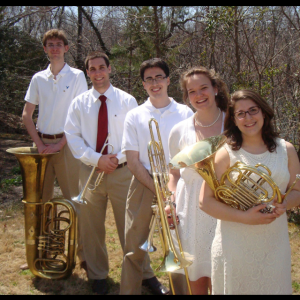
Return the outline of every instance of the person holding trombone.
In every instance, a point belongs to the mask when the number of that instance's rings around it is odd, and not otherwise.
[[[124,232],[126,197],[132,174],[128,168],[125,154],[121,153],[122,130],[126,114],[132,109],[138,106],[136,99],[129,94],[113,86],[110,82],[111,67],[107,55],[101,52],[93,52],[87,56],[85,63],[87,74],[92,82],[92,88],[74,99],[70,106],[65,127],[65,133],[68,144],[75,158],[79,159],[83,162],[80,172],[80,183],[81,187],[88,185],[87,178],[91,179],[89,184],[94,186],[86,189],[84,200],[85,204],[80,205],[79,216],[79,228],[84,256],[86,261],[88,278],[94,280],[92,287],[94,293],[101,295],[108,293],[108,287],[106,279],[109,270],[107,249],[105,243],[105,219],[108,197],[111,202],[121,245],[124,249]],[[102,182],[97,183],[99,174],[103,175]],[[98,172],[90,173],[95,170],[90,167],[96,167]]]
[[[140,67],[140,74],[144,88],[149,96],[145,103],[134,109],[127,114],[125,121],[122,145],[122,152],[126,154],[129,168],[134,175],[130,186],[127,199],[125,233],[125,250],[122,269],[120,294],[141,294],[141,289],[142,285],[150,287],[154,294],[163,295],[168,294],[169,290],[160,283],[155,276],[150,264],[150,260],[148,254],[139,247],[146,241],[149,234],[149,226],[152,215],[152,202],[156,191],[154,182],[150,174],[151,170],[147,147],[151,137],[148,123],[151,118],[155,118],[160,128],[165,158],[168,158],[168,136],[173,126],[182,120],[187,118],[193,114],[192,110],[186,106],[178,103],[172,98],[168,96],[168,87],[170,83],[168,64],[159,58],[153,58],[142,63]]]

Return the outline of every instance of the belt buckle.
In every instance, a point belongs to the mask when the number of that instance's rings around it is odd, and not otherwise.
[[[54,139],[56,139],[56,134],[52,135],[54,136]]]

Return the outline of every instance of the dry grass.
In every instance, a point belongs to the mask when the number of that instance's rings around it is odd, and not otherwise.
[[[24,271],[20,270],[20,265],[25,263],[24,224],[23,204],[15,199],[10,205],[0,206],[0,294],[7,295],[92,295],[91,283],[88,279],[84,270],[79,268],[78,262],[73,273],[69,278],[61,280],[54,280],[40,279],[33,276],[29,270]],[[122,252],[120,244],[117,235],[111,206],[109,203],[107,212],[106,225],[107,230],[106,239],[109,256],[110,270],[108,279],[110,295],[118,295],[121,270]],[[290,240],[292,252],[292,270],[293,294],[300,295],[300,242],[299,227],[290,222],[289,227]],[[156,253],[150,254],[154,269],[159,265],[161,257],[161,252],[158,237],[155,237],[155,243],[159,249]],[[162,283],[168,286],[168,279],[167,274],[161,273],[156,273]],[[21,192],[21,187],[15,188],[16,195]],[[148,290],[143,289],[143,294],[151,294]]]
[[[84,270],[79,268],[78,261],[73,273],[69,278],[61,280],[51,280],[35,278],[29,270],[21,271],[20,266],[25,263],[26,259],[24,237],[25,237],[24,228],[24,221],[23,204],[16,199],[10,205],[0,206],[0,294],[5,295],[65,295],[69,294],[74,295],[92,295],[91,283],[88,279]],[[108,279],[110,296],[119,294],[119,287],[121,271],[122,255],[122,250],[118,238],[111,206],[109,202],[107,213],[106,222],[106,239],[109,256],[110,270]],[[154,267],[158,266],[160,262],[161,250],[151,255]],[[168,285],[168,279],[166,274],[158,273],[157,275],[162,283]],[[13,188],[18,195],[22,191],[21,187]],[[159,247],[158,237],[155,237],[155,244]],[[149,290],[143,289],[143,294],[150,294]]]

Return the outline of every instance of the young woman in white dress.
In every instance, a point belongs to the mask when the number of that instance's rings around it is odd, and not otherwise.
[[[212,280],[213,294],[292,294],[291,277],[291,253],[289,241],[286,210],[300,204],[300,183],[298,182],[281,204],[273,201],[274,209],[272,213],[261,213],[260,211],[265,205],[259,205],[244,211],[238,210],[216,200],[213,192],[206,183],[203,184],[200,195],[200,205],[201,209],[218,220],[215,236],[212,247]],[[232,96],[226,116],[224,133],[228,139],[228,143],[215,154],[215,168],[218,179],[224,172],[237,161],[253,166],[258,163],[266,165],[272,173],[272,178],[278,186],[283,197],[285,193],[300,172],[300,166],[298,157],[293,145],[280,138],[273,128],[271,121],[274,115],[272,109],[262,97],[255,92],[247,90],[236,91]]]
[[[176,204],[175,212],[179,218],[178,229],[183,249],[186,259],[193,261],[192,265],[187,268],[192,292],[193,295],[200,294],[207,294],[210,287],[211,262],[210,255],[211,246],[216,225],[216,220],[199,209],[199,195],[203,179],[196,171],[190,168],[185,168],[180,170],[170,170],[169,190],[174,192],[174,201]],[[186,147],[195,143],[205,138],[221,134],[223,132],[225,113],[229,97],[226,85],[213,70],[209,70],[203,67],[193,67],[182,74],[180,82],[183,93],[183,99],[186,104],[192,106],[195,112],[193,116],[175,125],[171,131],[169,137],[169,143],[170,159]],[[182,269],[179,272],[183,273]]]

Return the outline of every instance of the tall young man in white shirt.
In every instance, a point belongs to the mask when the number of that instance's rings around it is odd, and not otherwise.
[[[151,207],[154,195],[156,194],[153,180],[150,174],[151,170],[147,148],[148,143],[151,139],[148,123],[151,118],[155,118],[158,122],[166,159],[168,164],[168,140],[169,134],[173,126],[179,122],[189,117],[194,113],[186,106],[178,103],[168,95],[168,87],[170,83],[169,73],[169,69],[166,63],[162,60],[158,58],[154,58],[142,63],[140,70],[143,85],[149,96],[146,102],[128,113],[126,117],[122,145],[122,152],[126,154],[128,167],[134,175],[131,182],[127,198],[126,214],[125,221],[125,253],[123,261],[121,280],[120,294],[141,294],[141,285],[149,286],[154,294],[168,294],[169,290],[160,283],[154,275],[154,273],[150,266],[150,260],[148,254],[140,249],[139,246],[146,241],[149,233],[149,225],[152,214]]]
[[[104,172],[103,180],[94,192],[87,191],[86,196],[87,205],[80,205],[79,228],[82,239],[84,256],[86,260],[89,279],[93,279],[93,292],[100,294],[106,294],[108,290],[106,279],[109,269],[107,251],[105,243],[105,219],[108,197],[111,201],[121,246],[124,247],[124,233],[126,198],[132,174],[128,169],[125,154],[121,154],[121,144],[125,117],[127,113],[138,105],[134,97],[127,93],[111,85],[109,76],[111,69],[108,57],[103,53],[96,52],[89,55],[85,61],[87,73],[91,80],[93,85],[92,89],[75,98],[70,106],[65,127],[65,132],[69,146],[74,156],[83,162],[80,171],[80,183],[84,186],[91,172],[93,166]],[[96,152],[98,127],[98,113],[104,105],[103,96],[107,108],[108,130],[109,135],[108,142],[114,147],[113,154],[104,154]],[[91,182],[94,183],[98,175],[96,172]],[[108,153],[112,150],[108,147]],[[101,123],[102,116],[99,121]],[[103,130],[103,126],[99,130]]]
[[[23,112],[23,122],[30,136],[38,149],[39,153],[52,153],[60,151],[57,155],[53,156],[48,164],[46,172],[42,198],[44,203],[53,197],[54,182],[56,177],[65,198],[69,199],[79,193],[77,176],[79,168],[79,164],[70,151],[66,143],[66,138],[64,134],[64,126],[69,106],[72,100],[78,95],[87,90],[87,83],[83,72],[77,69],[69,67],[64,60],[64,55],[69,49],[68,42],[63,31],[55,29],[52,29],[44,34],[43,41],[44,50],[50,59],[50,63],[47,69],[37,73],[33,76],[25,97],[26,102]],[[37,104],[39,109],[38,114],[37,124],[35,127],[32,117]]]
[[[79,175],[78,177],[80,162],[75,159],[66,143],[66,138],[64,134],[64,126],[69,106],[72,100],[78,95],[84,92],[88,89],[84,73],[78,69],[72,68],[65,62],[64,57],[65,53],[69,50],[68,41],[63,31],[57,29],[53,29],[46,32],[43,37],[43,44],[44,50],[50,61],[50,63],[47,69],[37,73],[33,76],[25,97],[26,103],[24,107],[22,116],[23,122],[39,153],[49,153],[60,152],[51,158],[46,168],[42,198],[43,202],[49,201],[53,197],[55,177],[57,179],[64,198],[68,199],[79,194]],[[33,121],[33,114],[37,104],[38,106],[38,117],[36,127]],[[20,267],[25,270],[28,266],[26,264]]]

